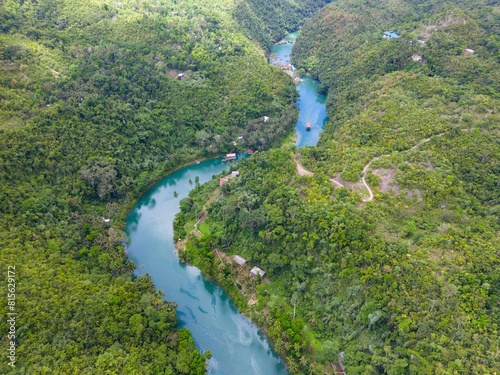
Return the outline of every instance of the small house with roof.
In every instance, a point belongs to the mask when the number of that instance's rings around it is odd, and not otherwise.
[[[386,39],[390,40],[391,39],[396,39],[401,37],[395,32],[393,31],[384,31],[383,34],[383,38]]]
[[[422,58],[421,56],[417,54],[413,54],[411,57],[411,59],[413,62],[417,62],[422,63]]]
[[[252,268],[250,272],[252,276],[256,276],[255,277],[259,275],[261,278],[265,276],[266,273],[260,268],[256,266]]]
[[[231,174],[227,175],[226,177],[220,178],[219,183],[220,188],[223,184],[228,182],[229,180],[230,179],[236,177],[240,175],[240,172],[238,171],[232,171]]]
[[[236,256],[233,256],[233,260],[240,266],[242,267],[246,264],[247,260],[242,257],[238,255],[234,255]]]

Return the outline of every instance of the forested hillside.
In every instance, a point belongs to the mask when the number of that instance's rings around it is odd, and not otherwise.
[[[496,4],[480,1],[368,1],[340,0],[325,7],[302,28],[293,52],[294,63],[320,79],[328,98],[329,119],[318,146],[297,150],[290,146],[268,152],[260,152],[238,164],[239,175],[220,187],[214,182],[195,190],[182,204],[183,214],[177,218],[176,233],[186,237],[199,212],[208,212],[204,222],[204,237],[188,240],[185,256],[221,282],[238,300],[243,310],[266,328],[278,351],[285,356],[293,373],[333,373],[334,364],[342,361],[347,374],[494,374],[500,367],[500,260],[499,239],[500,214],[499,71],[498,60],[500,12]],[[235,267],[212,255],[213,248],[231,255],[238,254],[267,271],[269,281],[244,281]],[[313,175],[298,175],[296,162],[302,163]],[[384,31],[395,31],[401,38],[383,39]]]
[[[270,51],[273,43],[283,36],[283,30],[295,31],[309,18],[313,15],[315,11],[331,1],[332,0],[304,0],[299,2],[293,1],[248,0],[239,2],[234,12],[234,15],[239,24],[251,38],[259,42],[266,50]]]
[[[259,42],[272,40],[295,28],[303,14],[310,14],[319,4],[307,3],[291,6],[287,0],[278,3],[288,17],[275,24],[280,15],[263,18],[262,4],[236,1],[106,1],[55,0],[21,1],[3,0],[0,6],[0,257],[4,279],[9,265],[16,268],[16,368],[9,368],[5,349],[0,366],[0,372],[66,374],[142,373],[204,373],[204,361],[186,330],[177,332],[174,306],[164,302],[148,278],[132,279],[133,265],[126,257],[122,243],[123,220],[133,201],[155,181],[183,163],[251,147],[262,150],[280,141],[292,128],[296,118],[294,85],[284,73],[270,67]],[[245,26],[238,23],[237,10],[247,6],[261,26],[260,39],[251,39]],[[0,328],[5,334],[9,325],[3,318]],[[2,334],[2,346],[7,349],[9,340]],[[6,301],[0,309],[4,317],[8,307]],[[262,120],[264,115],[271,119],[265,126]]]

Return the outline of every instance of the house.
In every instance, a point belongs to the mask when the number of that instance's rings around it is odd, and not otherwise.
[[[422,58],[421,56],[417,54],[413,54],[411,57],[412,61],[421,63],[422,62]]]
[[[228,153],[223,160],[224,161],[229,161],[236,160],[237,158],[237,157],[236,153]]]
[[[233,171],[229,176],[229,178],[233,178],[234,177],[239,176],[240,172],[238,171]]]
[[[184,76],[185,78],[185,73],[184,72],[180,72],[179,74],[178,72],[178,79],[181,80]]]
[[[234,257],[233,255],[233,259],[239,266],[243,267],[246,263],[247,261],[242,257],[238,255],[235,255]]]
[[[471,55],[475,53],[475,51],[471,49],[468,48],[464,50],[465,54],[467,55]]]
[[[227,178],[220,178],[219,183],[220,188],[223,184],[228,182],[230,180]]]
[[[269,117],[268,116],[264,116],[263,118],[263,122],[265,122],[265,123],[269,121]]]
[[[265,275],[265,271],[264,271],[260,268],[256,266],[254,267],[253,267],[251,271],[250,270],[251,275],[255,276],[259,275],[260,277],[264,277]]]
[[[395,32],[393,31],[386,31],[384,32],[383,33],[383,38],[386,39],[390,40],[391,39],[396,39],[401,37]]]
[[[245,152],[249,155],[251,155],[255,152],[254,151],[253,149],[249,149]]]

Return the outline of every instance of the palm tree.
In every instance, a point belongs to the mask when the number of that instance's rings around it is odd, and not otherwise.
[[[303,355],[300,359],[300,363],[302,366],[306,366],[308,365],[308,361],[306,357],[304,356]]]

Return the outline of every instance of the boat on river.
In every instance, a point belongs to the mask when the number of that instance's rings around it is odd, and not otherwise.
[[[222,161],[225,162],[234,161],[232,160],[237,160],[237,154],[235,153],[228,153],[223,159]]]
[[[306,130],[311,130],[312,125],[310,124],[312,123],[308,122],[306,124]]]

